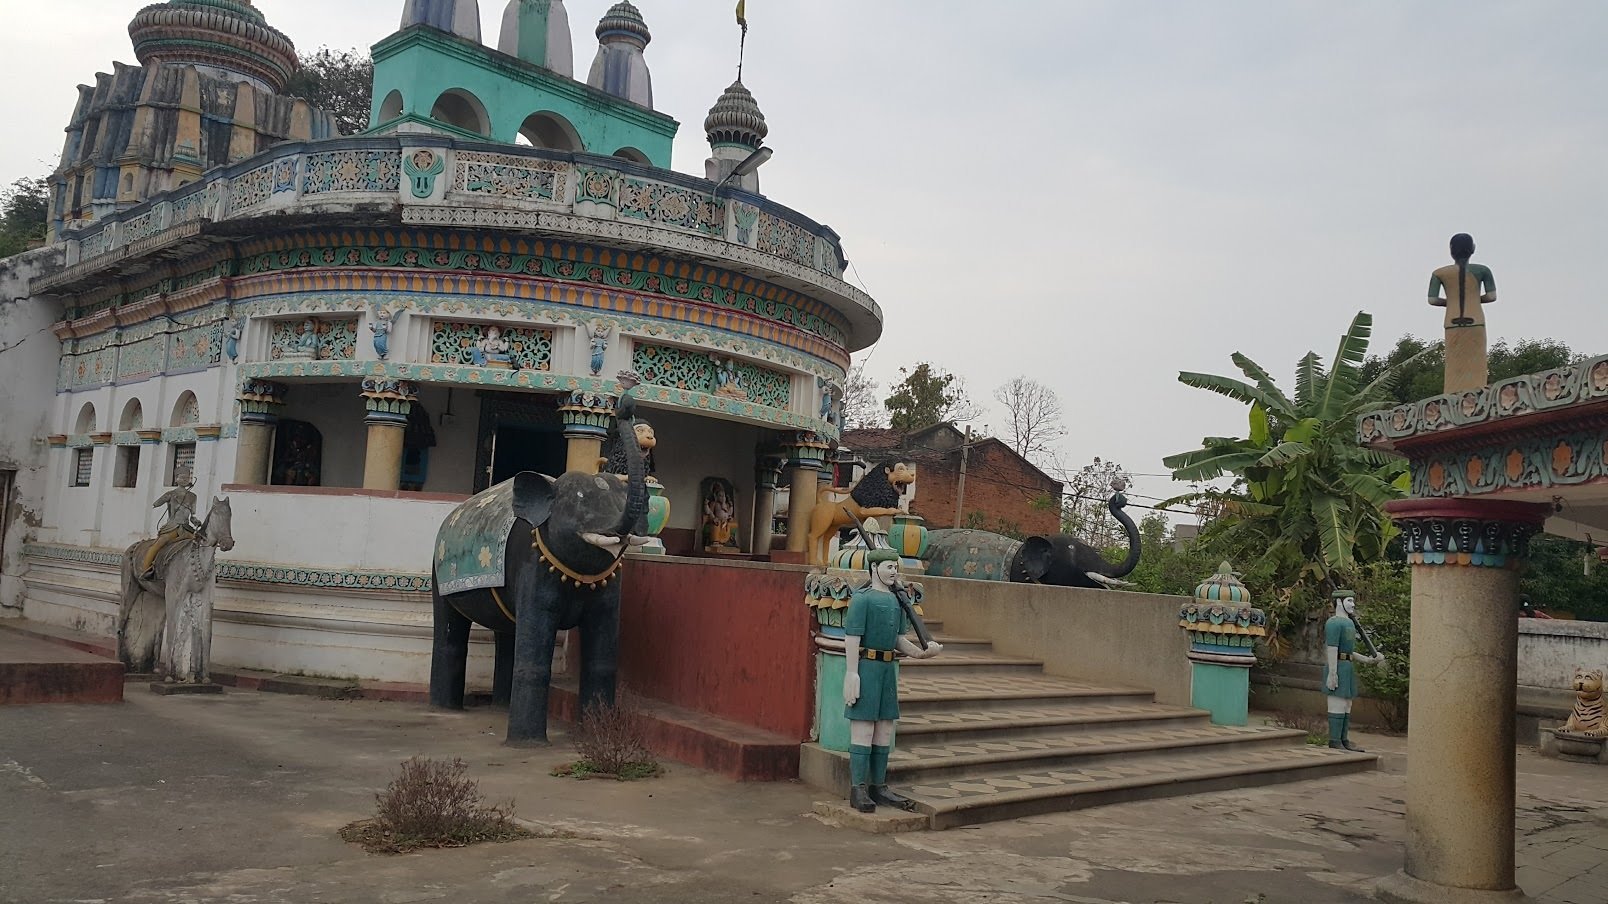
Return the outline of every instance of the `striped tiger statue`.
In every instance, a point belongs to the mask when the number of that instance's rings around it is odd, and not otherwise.
[[[1604,673],[1602,669],[1591,670],[1576,668],[1572,683],[1577,699],[1572,713],[1561,731],[1596,736],[1608,736],[1608,717],[1604,713],[1603,694]]]

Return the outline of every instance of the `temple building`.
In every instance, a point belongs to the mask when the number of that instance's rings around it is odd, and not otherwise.
[[[838,407],[850,354],[877,341],[883,322],[875,301],[843,280],[846,255],[835,231],[760,194],[758,168],[770,157],[765,116],[744,83],[710,87],[707,169],[695,176],[669,169],[678,121],[653,106],[649,26],[641,9],[621,0],[595,25],[596,57],[580,81],[564,0],[511,0],[494,47],[482,42],[475,0],[405,0],[398,30],[375,43],[372,120],[364,134],[340,137],[329,114],[282,93],[297,64],[293,44],[247,0],[174,0],[140,9],[129,27],[139,67],[119,64],[81,91],[51,188],[52,245],[0,265],[18,314],[0,323],[0,347],[33,330],[44,334],[0,362],[8,438],[0,441],[3,489],[0,602],[41,621],[107,635],[115,629],[122,550],[156,530],[158,497],[193,477],[203,513],[211,496],[231,496],[236,547],[220,557],[214,657],[222,666],[422,683],[430,663],[430,552],[438,524],[461,499],[525,469],[551,474],[599,467],[623,370],[640,374],[639,412],[656,430],[655,473],[672,507],[661,538],[668,554],[696,554],[709,479],[735,490],[732,553],[763,559],[797,550],[840,420]],[[788,538],[773,538],[771,511],[778,487],[792,487]]]

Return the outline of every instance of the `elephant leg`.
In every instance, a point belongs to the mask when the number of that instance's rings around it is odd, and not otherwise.
[[[495,633],[495,645],[494,676],[492,694],[492,704],[506,707],[510,702],[513,679],[515,636],[511,633],[499,631]]]
[[[470,628],[470,619],[459,612],[441,594],[432,581],[433,613],[433,640],[430,687],[430,703],[432,707],[457,710],[463,709]]]
[[[519,570],[513,583],[516,588],[516,623],[506,743],[511,746],[541,746],[547,744],[547,722],[552,663],[557,625],[557,609],[562,591],[555,580],[544,579],[538,575],[540,564],[532,559]]]
[[[581,619],[580,715],[593,705],[602,704],[612,707],[615,703],[619,638],[619,584],[614,585],[596,594],[598,598],[587,603]]]

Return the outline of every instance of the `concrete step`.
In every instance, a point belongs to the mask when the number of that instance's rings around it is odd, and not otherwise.
[[[112,703],[123,701],[124,666],[117,660],[96,655],[13,630],[0,623],[0,705],[62,703]]]
[[[1185,755],[1031,771],[995,770],[977,772],[950,780],[895,786],[915,801],[919,812],[927,815],[934,830],[1123,802],[1327,777],[1376,768],[1377,756],[1301,745],[1252,750],[1232,749]]]
[[[942,655],[929,659],[906,658],[901,660],[901,682],[906,675],[932,675],[971,676],[989,673],[1017,673],[1033,676],[1042,675],[1043,661],[993,653],[992,647],[983,651],[951,651],[946,648]]]
[[[992,642],[985,638],[965,637],[933,632],[933,639],[944,646],[943,656],[958,655],[993,655]]]
[[[960,712],[1011,706],[1049,706],[1083,702],[1092,703],[1137,703],[1154,701],[1154,693],[1148,690],[1087,682],[1019,670],[991,673],[982,672],[954,674],[901,668],[899,698],[902,715],[935,712]]]
[[[1158,756],[1187,756],[1204,749],[1287,747],[1304,742],[1304,731],[1257,726],[1233,727],[1206,724],[1138,726],[1115,730],[1083,731],[1015,737],[1003,733],[993,738],[968,740],[899,738],[889,764],[890,780],[903,783],[918,783],[1004,768],[1019,772],[1071,766],[1078,768],[1113,761],[1130,763]]]
[[[993,738],[1006,734],[1012,737],[1033,737],[1083,731],[1100,731],[1146,726],[1195,726],[1207,724],[1210,715],[1207,711],[1143,701],[1105,703],[1081,702],[1036,706],[1004,704],[946,711],[904,713],[897,727],[901,743],[938,743]]]

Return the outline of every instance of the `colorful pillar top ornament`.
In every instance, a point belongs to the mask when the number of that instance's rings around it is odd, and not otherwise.
[[[1232,570],[1230,563],[1224,561],[1216,573],[1197,586],[1192,601],[1180,607],[1179,626],[1189,633],[1191,644],[1189,657],[1192,661],[1222,664],[1248,664],[1254,661],[1254,638],[1266,636],[1267,617],[1263,611],[1250,605],[1250,593]]]

